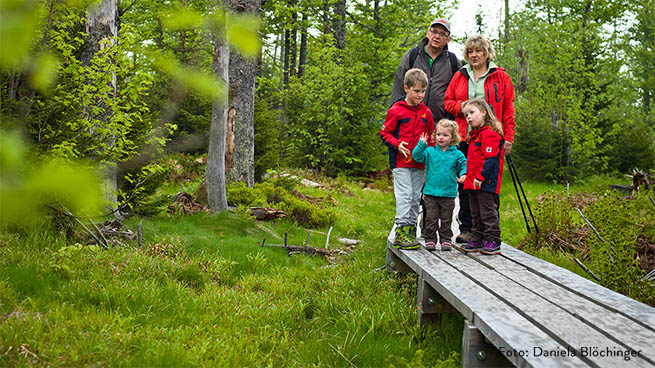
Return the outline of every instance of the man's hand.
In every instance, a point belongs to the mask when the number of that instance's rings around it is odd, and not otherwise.
[[[473,184],[474,189],[479,189],[481,186],[482,182],[478,179],[476,179],[478,178],[474,179]]]
[[[457,179],[457,183],[462,184],[465,182],[466,178],[466,174],[463,175],[458,178]]]
[[[409,157],[411,152],[409,150],[407,147],[408,143],[403,141],[402,140],[399,144],[398,149],[405,158]]]

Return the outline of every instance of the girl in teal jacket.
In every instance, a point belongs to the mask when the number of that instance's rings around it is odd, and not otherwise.
[[[423,233],[426,241],[425,246],[427,250],[435,250],[438,231],[441,250],[450,250],[453,235],[451,227],[455,202],[457,195],[457,183],[463,183],[466,177],[466,159],[463,153],[456,148],[461,140],[457,123],[451,120],[441,119],[438,124],[430,140],[437,143],[435,147],[428,146],[428,135],[423,132],[417,145],[413,150],[412,155],[415,161],[425,164],[425,186],[423,191],[425,203],[425,229]]]

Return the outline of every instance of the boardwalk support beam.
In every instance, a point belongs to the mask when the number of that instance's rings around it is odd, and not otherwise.
[[[512,367],[513,365],[495,346],[486,341],[484,336],[473,324],[466,320],[465,323],[462,342],[462,355],[461,357],[462,367],[466,368],[489,367]]]

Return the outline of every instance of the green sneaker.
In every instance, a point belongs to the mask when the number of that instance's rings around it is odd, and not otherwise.
[[[400,247],[401,241],[402,238],[404,234],[403,231],[404,228],[402,226],[396,225],[395,230],[395,234],[393,243],[393,247],[398,248]]]
[[[420,242],[416,238],[416,226],[404,226],[402,232],[401,239],[399,243],[398,248],[405,250],[409,250],[418,249],[420,246]]]

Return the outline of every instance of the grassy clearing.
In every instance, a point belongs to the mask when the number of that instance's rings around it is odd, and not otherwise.
[[[392,191],[370,190],[344,179],[313,178],[325,183],[329,189],[299,188],[305,194],[324,198],[329,192],[336,201],[337,221],[330,237],[330,248],[338,246],[337,237],[362,239],[355,252],[330,263],[325,259],[301,255],[288,256],[283,249],[258,246],[265,237],[268,243],[281,243],[286,232],[289,244],[304,245],[308,231],[285,219],[272,222],[256,222],[239,212],[131,219],[127,225],[133,228],[141,221],[145,239],[141,250],[133,245],[105,250],[66,243],[55,231],[0,235],[0,366],[363,366],[458,366],[463,321],[460,315],[447,315],[436,329],[420,329],[416,321],[415,300],[416,279],[414,275],[391,275],[377,269],[385,264],[385,240],[394,219],[394,200]],[[504,241],[515,245],[527,234],[508,172],[501,196],[501,216]],[[565,186],[523,183],[532,207],[540,193]],[[324,247],[328,228],[312,229],[309,245]],[[577,267],[569,258],[546,253],[539,256],[578,272]],[[380,188],[389,187],[388,183],[377,183]],[[603,181],[586,185],[606,185]]]
[[[0,366],[319,366],[457,366],[462,317],[448,315],[437,329],[419,329],[415,312],[415,277],[411,275],[391,275],[376,269],[384,264],[385,238],[393,220],[393,195],[389,192],[361,189],[357,184],[333,184],[331,194],[338,202],[338,220],[330,238],[331,247],[337,246],[337,237],[363,239],[355,252],[332,265],[323,259],[301,255],[287,256],[282,249],[258,246],[263,238],[280,244],[286,231],[290,244],[304,244],[307,232],[286,220],[269,223],[258,223],[238,213],[201,214],[179,217],[164,216],[131,220],[131,228],[140,220],[145,236],[143,248],[113,248],[107,251],[68,244],[52,231],[30,235],[3,234],[0,245]],[[314,229],[310,238],[310,245],[324,247],[327,229]],[[325,196],[328,190],[306,189],[305,194]]]

